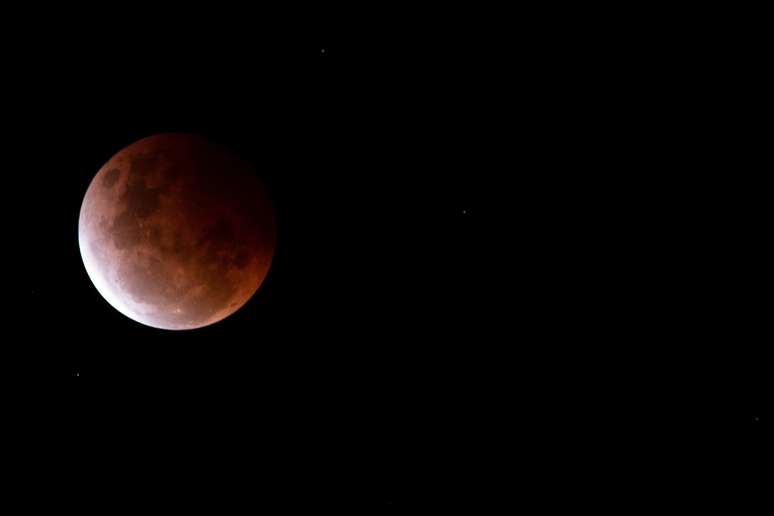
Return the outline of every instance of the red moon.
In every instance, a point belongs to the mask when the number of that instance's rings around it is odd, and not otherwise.
[[[276,228],[273,208],[266,188],[249,165],[228,150],[199,136],[187,134],[162,134],[140,140],[119,151],[97,172],[85,195],[79,216],[79,246],[87,273],[101,295],[118,311],[137,322],[156,328],[179,330],[199,328],[222,320],[241,308],[257,290],[267,275],[274,254]]]

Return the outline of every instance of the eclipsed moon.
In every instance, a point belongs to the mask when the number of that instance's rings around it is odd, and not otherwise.
[[[136,321],[155,328],[179,330],[203,327],[224,319],[244,305],[257,290],[267,275],[275,248],[275,218],[268,192],[251,167],[228,150],[199,136],[187,134],[164,134],[145,138],[121,150],[98,171],[85,194],[79,217],[79,246],[87,273],[101,295],[118,311]]]

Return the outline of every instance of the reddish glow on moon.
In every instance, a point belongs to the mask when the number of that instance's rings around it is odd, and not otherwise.
[[[203,327],[224,319],[244,305],[258,289],[268,272],[274,252],[276,231],[273,208],[266,188],[248,164],[226,149],[199,136],[186,134],[163,134],[143,139],[121,150],[100,169],[89,186],[81,207],[79,222],[79,246],[87,273],[101,295],[117,310],[131,319],[151,327],[178,330]]]

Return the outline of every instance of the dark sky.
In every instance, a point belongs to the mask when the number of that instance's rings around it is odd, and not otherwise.
[[[452,60],[426,47],[414,53],[400,41],[348,38],[331,31],[273,32],[228,18],[166,25],[148,21],[139,32],[131,23],[52,36],[49,46],[28,45],[23,52],[10,54],[9,112],[15,129],[6,141],[15,172],[13,193],[6,191],[7,206],[15,221],[11,247],[22,250],[14,259],[14,337],[5,352],[12,374],[54,387],[57,439],[37,452],[53,463],[70,504],[95,503],[90,488],[120,500],[135,491],[191,498],[199,491],[203,504],[239,503],[247,499],[270,505],[324,502],[385,505],[393,500],[407,432],[411,431],[410,409],[421,419],[446,402],[418,389],[416,371],[438,368],[471,331],[467,307],[475,278],[469,263],[477,253],[474,226],[479,208],[474,181],[485,161],[470,134],[481,131],[459,100],[459,58]],[[117,313],[96,291],[82,266],[76,238],[80,202],[93,175],[115,152],[146,135],[173,132],[195,132],[227,146],[252,163],[271,190],[277,214],[278,246],[269,277],[245,308],[221,323],[194,332],[166,332],[143,326]]]
[[[52,345],[68,364],[61,372],[156,379],[175,374],[234,376],[231,367],[250,368],[242,353],[267,354],[294,362],[299,358],[318,368],[320,357],[365,353],[362,371],[389,362],[410,339],[394,336],[426,296],[468,288],[464,264],[473,252],[467,244],[476,211],[473,162],[481,163],[466,133],[473,131],[444,81],[426,83],[420,61],[404,61],[415,73],[399,73],[396,52],[406,51],[373,44],[363,48],[323,36],[294,42],[253,40],[221,34],[218,43],[197,49],[197,39],[149,49],[141,45],[85,57],[75,47],[54,51],[18,87],[19,105],[13,108],[20,127],[12,151],[21,167],[25,158],[34,159],[19,178],[35,206],[24,215],[23,246],[29,250],[21,265],[33,274],[24,277],[24,298],[31,327],[45,335],[52,331],[68,343]],[[125,319],[96,294],[81,265],[77,244],[77,217],[84,191],[98,168],[118,150],[144,136],[169,131],[192,131],[226,145],[250,161],[271,189],[277,210],[279,246],[271,274],[252,303],[226,323],[197,332],[179,334],[154,331]],[[440,245],[451,251],[439,264]],[[48,73],[62,81],[52,88]],[[44,312],[47,324],[35,323]]]
[[[447,491],[482,458],[503,456],[513,443],[523,462],[513,468],[526,492],[556,474],[555,464],[575,464],[562,474],[587,479],[584,463],[656,473],[669,479],[716,457],[754,476],[771,385],[765,319],[767,206],[759,112],[763,112],[752,42],[737,43],[749,51],[726,55],[724,43],[708,35],[699,46],[684,31],[652,33],[628,21],[596,31],[554,12],[537,20],[524,12],[512,25],[430,17],[409,32],[370,17],[347,32],[321,22],[310,30],[254,16],[215,11],[168,18],[38,25],[23,38],[5,34],[5,134],[9,271],[13,297],[5,364],[10,374],[47,388],[37,452],[80,488],[62,488],[69,505],[95,504],[94,489],[116,501],[131,492],[168,494],[218,507],[226,500],[267,506],[399,503],[408,491]],[[165,332],[139,325],[114,310],[96,293],[81,263],[77,242],[78,209],[91,177],[115,152],[144,136],[166,131],[192,131],[228,146],[252,163],[271,189],[277,213],[278,250],[265,284],[246,306],[225,321],[194,332]]]

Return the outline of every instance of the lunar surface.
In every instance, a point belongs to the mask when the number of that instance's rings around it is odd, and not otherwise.
[[[134,320],[151,327],[176,330],[199,328],[222,320],[243,306],[259,288],[269,269],[275,246],[275,222],[273,208],[265,187],[248,165],[226,149],[198,136],[185,134],[163,134],[142,139],[118,152],[96,174],[85,195],[79,216],[79,246],[87,273],[102,296],[118,311]]]

